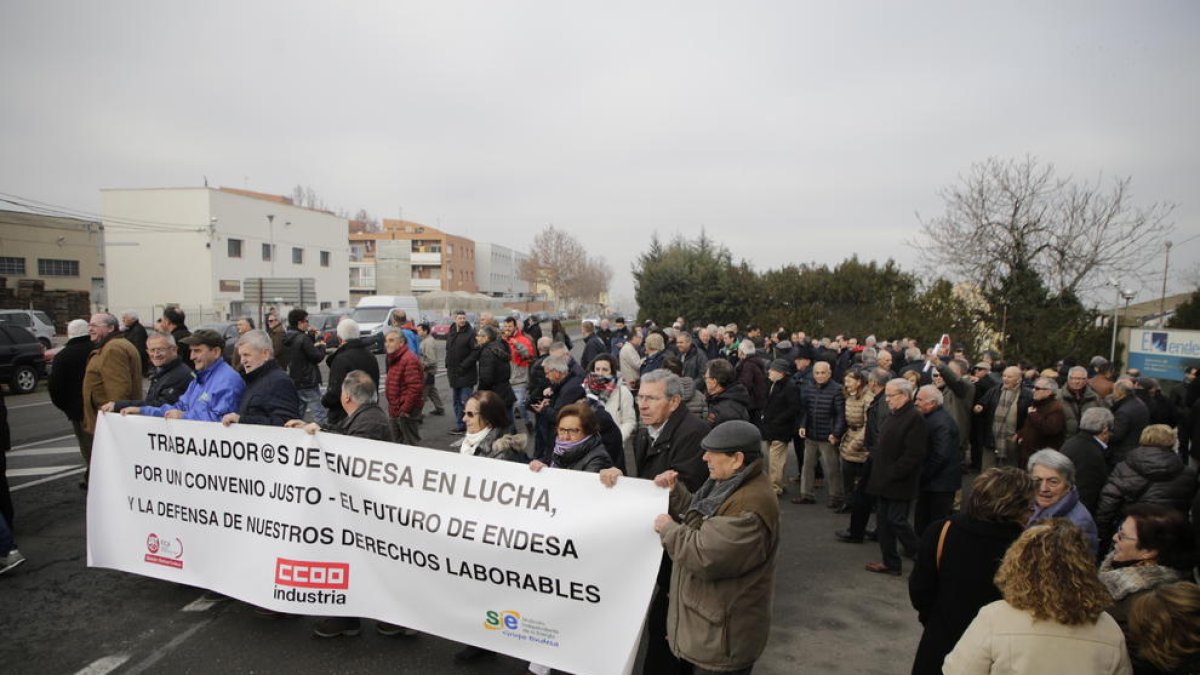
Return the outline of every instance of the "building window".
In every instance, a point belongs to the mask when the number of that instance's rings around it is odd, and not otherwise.
[[[320,251],[320,263],[321,267],[330,267],[330,252],[326,251]]]
[[[273,245],[269,243],[262,243],[262,261],[271,261],[273,257]]]
[[[240,239],[229,238],[227,241],[228,257],[233,258],[242,258],[242,247],[243,241]]]
[[[303,248],[293,247],[292,250],[292,259],[294,264],[301,265],[303,264],[303,255],[304,251]]]
[[[75,260],[43,259],[38,258],[38,274],[41,276],[52,276],[77,277],[80,275],[79,268],[79,261]]]
[[[0,274],[7,275],[25,276],[26,272],[26,260],[22,257],[6,257],[0,256]]]

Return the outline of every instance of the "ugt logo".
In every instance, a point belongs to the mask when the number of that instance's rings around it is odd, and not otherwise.
[[[487,611],[485,614],[484,628],[490,630],[517,630],[520,625],[520,613],[513,610],[505,610],[503,611]]]

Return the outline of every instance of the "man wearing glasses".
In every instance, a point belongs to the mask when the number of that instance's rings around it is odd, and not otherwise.
[[[83,429],[85,437],[82,449],[86,468],[90,466],[92,442],[99,410],[104,404],[117,399],[140,399],[142,395],[142,377],[141,358],[135,346],[119,331],[117,318],[111,314],[99,313],[93,315],[88,324],[88,335],[96,347],[89,357],[83,380]],[[87,488],[87,472],[80,487]]]
[[[146,342],[146,347],[151,366],[150,383],[144,400],[120,400],[107,402],[100,409],[105,412],[118,412],[127,407],[156,406],[175,404],[194,378],[194,372],[178,357],[178,349],[174,339],[170,334],[157,330],[150,333]]]
[[[1062,403],[1056,399],[1057,385],[1053,379],[1046,377],[1040,377],[1035,380],[1033,392],[1033,399],[1028,408],[1024,423],[1018,433],[1018,442],[1020,449],[1020,466],[1025,466],[1031,455],[1041,449],[1049,448],[1057,450],[1061,447],[1065,439],[1066,419]]]

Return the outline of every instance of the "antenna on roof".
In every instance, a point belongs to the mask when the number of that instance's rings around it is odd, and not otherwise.
[[[207,188],[209,187],[207,176],[206,175],[203,177],[204,183],[204,187]]]

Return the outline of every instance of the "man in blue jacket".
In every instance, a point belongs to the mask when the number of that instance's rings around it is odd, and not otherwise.
[[[176,419],[183,419],[218,422],[228,413],[238,412],[245,387],[244,379],[223,359],[224,338],[214,330],[200,329],[178,342],[189,346],[191,360],[195,367],[195,377],[177,403],[159,406],[132,406],[121,409],[121,415],[139,414]]]

